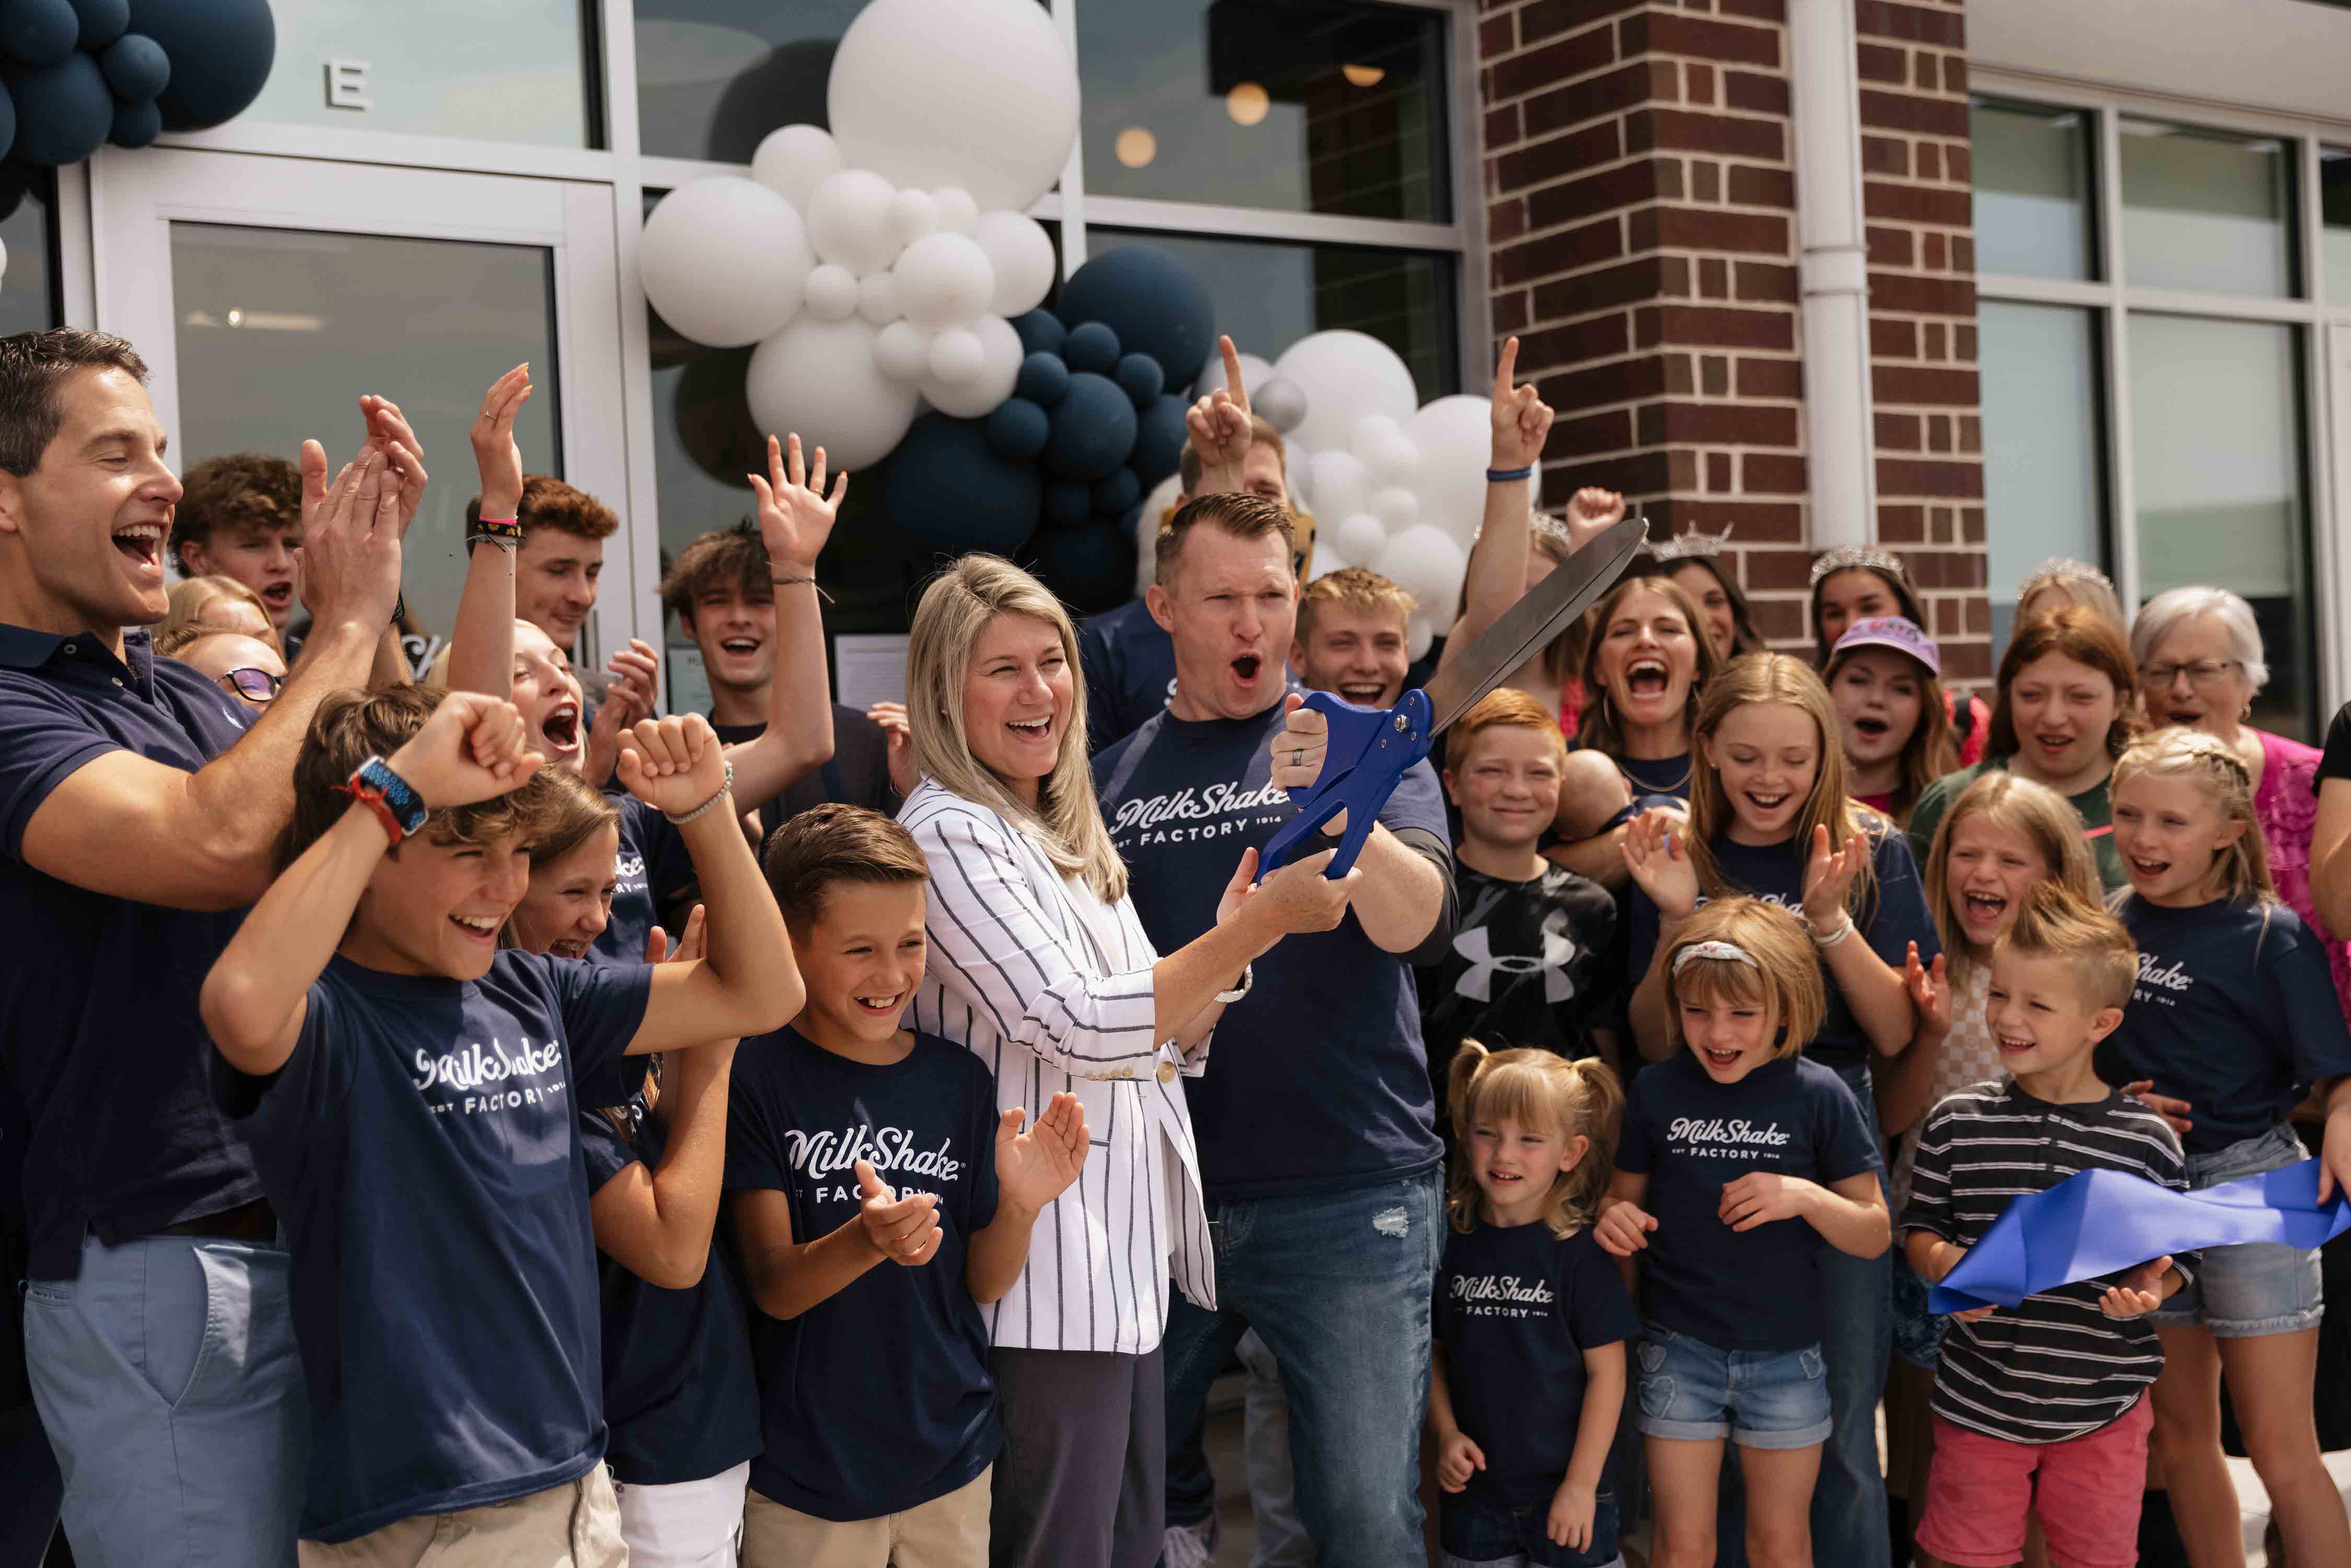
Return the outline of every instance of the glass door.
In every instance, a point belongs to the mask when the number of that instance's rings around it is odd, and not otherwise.
[[[185,150],[148,149],[132,157],[104,151],[93,162],[90,179],[99,326],[131,340],[152,367],[152,396],[181,470],[211,455],[255,450],[295,460],[304,437],[317,437],[339,466],[359,441],[358,396],[373,392],[397,402],[422,440],[432,485],[405,546],[404,587],[411,612],[432,636],[447,635],[464,574],[463,515],[477,486],[466,430],[489,383],[517,361],[530,361],[537,388],[517,431],[528,471],[559,476],[629,514],[612,194],[605,185]],[[598,606],[575,653],[591,665],[631,635],[638,584],[632,528],[608,543]]]

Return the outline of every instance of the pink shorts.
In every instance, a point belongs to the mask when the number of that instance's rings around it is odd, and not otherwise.
[[[2038,1519],[2056,1568],[2130,1568],[2137,1563],[2137,1535],[2144,1487],[2152,1402],[2144,1395],[2125,1415],[2095,1433],[2059,1442],[2037,1446],[1994,1438],[1934,1416],[1935,1445],[1924,1514],[1915,1534],[1918,1546],[1956,1568],[2004,1568],[2022,1559],[2029,1514]]]

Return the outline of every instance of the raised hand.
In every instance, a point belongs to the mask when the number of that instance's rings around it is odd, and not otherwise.
[[[632,638],[627,647],[615,652],[606,665],[611,679],[605,696],[606,705],[621,704],[624,721],[632,724],[642,718],[652,716],[656,708],[660,673],[659,656],[653,648],[640,639]]]
[[[1654,808],[1629,823],[1622,849],[1629,873],[1664,918],[1684,919],[1696,909],[1702,893],[1695,866],[1688,858],[1682,840],[1687,824],[1678,814]]]
[[[468,433],[480,479],[481,517],[499,520],[516,517],[524,488],[523,459],[514,435],[516,420],[533,392],[527,361],[504,373],[490,388]]]
[[[1811,853],[1805,872],[1802,900],[1803,918],[1817,931],[1826,929],[1844,912],[1846,897],[1861,867],[1870,862],[1871,847],[1866,834],[1857,828],[1842,849],[1833,851],[1826,823],[1816,824]]]
[[[325,482],[326,456],[317,442],[305,442],[303,449],[303,599],[318,621],[345,620],[368,627],[371,635],[388,624],[400,591],[402,527],[399,517],[400,481],[386,453],[368,447],[329,485]]]
[[[880,1180],[871,1162],[859,1159],[854,1166],[861,1197],[860,1218],[869,1240],[884,1258],[904,1267],[920,1267],[935,1258],[943,1239],[935,1193],[912,1193],[902,1198]]]
[[[867,716],[885,732],[887,742],[887,767],[892,787],[902,799],[911,794],[917,782],[909,718],[904,703],[886,701],[874,702],[867,710]]]
[[[1219,345],[1227,384],[1196,400],[1186,415],[1189,442],[1201,459],[1202,476],[1197,494],[1212,494],[1242,489],[1241,476],[1251,444],[1251,410],[1238,350],[1229,336],[1219,336]]]
[[[1487,1469],[1487,1462],[1479,1445],[1458,1428],[1440,1441],[1437,1462],[1437,1469],[1441,1490],[1449,1493],[1462,1492],[1474,1472]]]
[[[1002,1111],[995,1139],[995,1157],[999,1201],[1019,1212],[1034,1216],[1078,1180],[1092,1145],[1081,1103],[1074,1095],[1063,1092],[1054,1094],[1032,1128],[1021,1130],[1026,1113],[1017,1107]]]
[[[1946,959],[1939,951],[1929,967],[1920,965],[1917,944],[1914,940],[1907,945],[1904,977],[1905,984],[1917,1013],[1922,1034],[1938,1040],[1948,1036],[1952,1022],[1952,993],[1947,980]]]
[[[641,721],[621,737],[618,770],[622,783],[636,798],[673,817],[689,813],[719,793],[726,780],[722,748],[708,724],[699,714],[690,714]]]
[[[2126,1271],[2114,1284],[2100,1294],[2100,1307],[2106,1317],[2119,1321],[2136,1318],[2158,1309],[2165,1299],[2161,1282],[2173,1265],[2172,1258],[2167,1255]]]
[[[772,434],[768,438],[768,476],[747,475],[758,499],[758,525],[772,568],[789,566],[811,571],[828,539],[847,490],[848,474],[836,475],[830,495],[825,494],[826,455],[823,447],[815,449],[812,469],[803,458],[799,436],[790,434],[788,448]]]
[[[544,762],[541,755],[528,749],[528,732],[519,712],[509,702],[475,693],[450,692],[419,729],[387,761],[392,769],[412,787],[430,809],[440,810],[477,803],[508,792],[525,783]]]
[[[1774,1221],[1804,1218],[1823,1190],[1813,1182],[1769,1172],[1754,1171],[1726,1184],[1720,1195],[1718,1216],[1735,1231],[1743,1232]]]
[[[2136,1099],[2163,1118],[2177,1134],[2184,1138],[2195,1124],[2189,1115],[2191,1106],[2189,1101],[2152,1092],[2152,1080],[2139,1080],[2122,1086],[2122,1092]],[[2322,1164],[2319,1176],[2323,1200],[2328,1176],[2327,1168]]]
[[[1621,493],[1594,486],[1580,487],[1571,497],[1564,517],[1564,525],[1569,537],[1570,552],[1573,553],[1624,518],[1626,505]]]
[[[1499,471],[1538,466],[1555,416],[1552,408],[1541,401],[1533,384],[1515,384],[1515,367],[1520,345],[1517,337],[1507,338],[1499,358],[1492,391],[1491,421],[1491,466]]]
[[[1659,1225],[1655,1217],[1629,1200],[1614,1202],[1604,1208],[1593,1228],[1594,1239],[1603,1249],[1618,1258],[1628,1258],[1647,1247],[1647,1234],[1656,1230]]]
[[[360,398],[361,415],[368,433],[364,444],[381,450],[399,482],[399,526],[403,538],[417,512],[429,478],[423,466],[422,444],[395,402],[370,393]]]

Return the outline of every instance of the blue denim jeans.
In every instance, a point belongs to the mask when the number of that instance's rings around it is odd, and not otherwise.
[[[80,1568],[144,1568],[156,1564],[293,1568],[308,1439],[307,1396],[290,1316],[290,1256],[281,1249],[258,1243],[162,1237],[110,1246],[86,1239],[77,1280],[29,1282],[25,1291],[25,1335],[30,1383],[64,1479],[63,1524]]]
[[[1220,1309],[1212,1314],[1176,1298],[1165,1340],[1168,1434],[1171,1447],[1196,1426],[1225,1355],[1244,1331],[1253,1327],[1277,1361],[1288,1404],[1299,1515],[1323,1561],[1360,1568],[1424,1568],[1417,1444],[1426,1417],[1431,1342],[1430,1297],[1444,1236],[1441,1177],[1435,1173],[1308,1197],[1214,1203],[1209,1207]]]

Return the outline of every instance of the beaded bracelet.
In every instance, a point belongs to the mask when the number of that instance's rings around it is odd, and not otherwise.
[[[673,825],[683,826],[695,821],[710,811],[729,796],[734,782],[735,771],[731,758],[725,761],[725,776],[720,789],[705,800],[687,812],[681,814],[664,813],[666,819]]]

